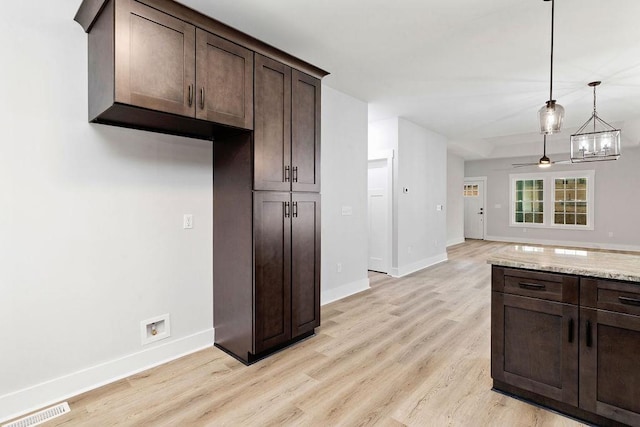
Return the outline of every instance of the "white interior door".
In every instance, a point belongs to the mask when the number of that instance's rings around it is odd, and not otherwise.
[[[389,273],[390,258],[389,249],[389,225],[390,221],[389,202],[388,164],[386,159],[369,161],[368,178],[368,217],[369,221],[368,228],[368,243],[369,247],[368,256],[368,269],[371,270],[385,273]]]
[[[484,222],[485,218],[484,195],[484,181],[464,181],[464,210],[465,214],[464,225],[464,234],[465,238],[474,239],[484,239]]]

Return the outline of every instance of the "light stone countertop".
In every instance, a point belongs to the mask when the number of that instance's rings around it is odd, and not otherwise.
[[[518,245],[512,245],[494,253],[488,258],[487,263],[500,266],[595,277],[628,281],[640,282],[640,255],[600,251],[593,251],[585,249],[568,249],[557,247]]]

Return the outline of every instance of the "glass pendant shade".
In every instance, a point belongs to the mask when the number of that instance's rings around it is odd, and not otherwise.
[[[540,123],[540,132],[545,135],[548,135],[560,132],[562,125],[565,111],[563,107],[555,102],[555,100],[551,100],[546,102],[546,103],[538,112]]]

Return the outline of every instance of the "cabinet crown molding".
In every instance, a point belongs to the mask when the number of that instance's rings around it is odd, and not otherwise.
[[[315,77],[320,79],[329,74],[324,70],[257,39],[217,20],[171,0],[142,0],[141,3],[168,13],[182,20],[256,52],[272,58]],[[90,32],[97,19],[109,1],[124,1],[122,0],[83,0],[74,18],[82,27],[86,33]],[[125,0],[129,2],[138,0]]]

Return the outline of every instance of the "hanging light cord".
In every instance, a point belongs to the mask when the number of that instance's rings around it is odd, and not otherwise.
[[[550,65],[551,63],[550,70],[550,92],[549,101],[553,100],[552,92],[553,82],[553,62],[554,40],[554,10],[555,0],[551,0],[552,5],[551,28],[551,44]]]
[[[617,130],[613,126],[599,117],[596,110],[596,88],[600,83],[599,81],[590,83],[588,85],[593,87],[593,112],[591,117],[580,127],[576,133],[576,135],[580,134],[584,131],[591,121],[593,121],[593,132],[596,133],[596,126],[598,123],[610,130]]]
[[[593,131],[595,134],[596,130],[596,119],[598,119],[597,113],[596,110],[596,89],[597,85],[594,84],[593,87],[593,116],[595,119],[593,120]]]

